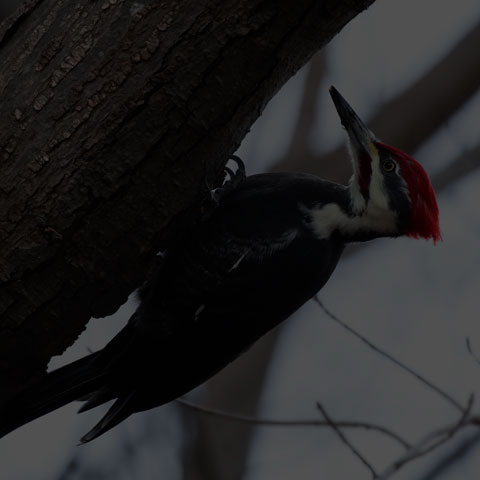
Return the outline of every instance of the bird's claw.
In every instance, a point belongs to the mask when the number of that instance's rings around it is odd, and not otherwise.
[[[234,161],[237,165],[237,170],[234,175],[235,175],[235,181],[239,182],[245,179],[246,177],[246,172],[244,162],[238,157],[239,156],[233,155],[229,157],[229,159]],[[233,178],[230,179],[233,180]]]
[[[234,171],[230,168],[226,166],[224,168],[224,172],[230,177],[224,182],[222,186],[211,191],[211,198],[217,205],[223,197],[228,193],[235,189],[246,177],[245,166],[242,160],[235,154],[228,158],[236,163],[237,167],[236,171]]]

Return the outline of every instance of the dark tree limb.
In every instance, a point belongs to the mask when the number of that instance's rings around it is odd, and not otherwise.
[[[0,236],[2,248],[0,259],[0,367],[4,394],[44,368],[50,357],[63,351],[77,337],[90,317],[111,314],[143,280],[156,252],[202,213],[198,205],[207,184],[216,184],[226,158],[236,149],[246,132],[278,88],[351,18],[374,1],[281,1],[185,0],[137,3],[122,1],[31,0],[0,26],[0,117],[3,123],[0,132]]]

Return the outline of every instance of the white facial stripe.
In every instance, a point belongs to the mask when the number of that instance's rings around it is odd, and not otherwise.
[[[390,210],[389,197],[385,188],[384,177],[381,171],[379,154],[376,149],[372,148],[370,152],[372,161],[372,170],[371,179],[369,187],[369,204],[372,203],[379,209]]]
[[[350,182],[349,190],[351,198],[351,205],[354,216],[346,214],[337,204],[330,204],[311,210],[312,226],[318,238],[324,239],[329,237],[335,230],[347,236],[363,231],[373,231],[388,234],[394,234],[397,229],[397,215],[390,209],[389,197],[385,187],[384,177],[381,171],[379,154],[374,145],[369,149],[372,165],[372,170],[369,188],[369,198],[367,202],[359,190],[358,179],[358,169],[355,169],[354,174]]]
[[[359,174],[358,163],[359,161],[357,157],[356,150],[352,144],[349,137],[348,148],[351,161],[353,169],[353,174],[349,182],[350,186],[350,191],[352,202],[352,208],[354,212],[359,212],[365,209],[365,199],[360,191],[359,184]]]
[[[358,151],[352,144],[350,138],[349,139],[348,146],[353,168],[353,175],[350,181],[349,187],[350,191],[352,209],[355,213],[359,214],[365,210],[366,206],[366,201],[360,190],[359,181],[360,174],[359,169],[359,164]],[[378,191],[378,192],[383,191],[383,176],[380,171],[380,160],[378,150],[373,142],[369,141],[367,145],[362,146],[367,149],[371,160],[372,175],[370,179],[369,191],[370,197],[377,192],[372,192],[372,188]]]
[[[374,203],[377,207],[384,208],[385,210],[389,209],[389,199],[384,182],[384,177],[381,171],[379,152],[373,143],[369,143],[368,148],[371,161],[371,175],[369,187],[369,198],[368,203]],[[358,170],[356,167],[358,160],[353,161],[355,173],[350,182],[350,192],[352,209],[355,213],[360,214],[366,209],[366,201],[360,191],[358,183]]]
[[[335,230],[347,236],[363,231],[367,232],[369,231],[382,232],[386,234],[391,233],[395,233],[397,228],[397,219],[395,214],[391,211],[377,206],[373,203],[369,202],[366,209],[361,215],[349,216],[336,204],[329,204],[311,211],[312,221],[311,225],[317,237],[321,239],[328,239]]]
[[[355,213],[359,214],[365,210],[366,205],[366,201],[364,197],[360,191],[358,180],[355,175],[350,179],[349,192],[350,192],[352,209]]]

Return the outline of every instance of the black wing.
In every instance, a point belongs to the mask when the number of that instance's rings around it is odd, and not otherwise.
[[[130,372],[132,382],[142,388],[150,383],[151,376],[157,378],[161,387],[151,402],[161,403],[172,399],[202,382],[235,358],[261,336],[285,319],[313,296],[329,278],[343,249],[341,243],[315,238],[306,218],[300,214],[299,203],[307,206],[313,202],[327,201],[321,196],[342,195],[335,190],[328,195],[329,184],[313,176],[285,174],[251,176],[225,199],[210,219],[200,225],[169,254],[157,279],[148,286],[129,333],[115,348],[105,348],[106,357],[118,356],[118,349],[125,349],[111,367],[123,373],[117,379],[125,386],[126,372]]]
[[[83,440],[91,440],[118,423],[133,412],[148,409],[170,401],[202,383],[237,357],[263,335],[288,317],[315,294],[329,278],[343,249],[342,243],[316,238],[302,213],[303,207],[324,202],[343,192],[338,187],[307,175],[276,174],[250,177],[223,199],[217,210],[168,253],[158,277],[144,291],[141,304],[132,321],[105,349],[99,360],[101,369],[107,364],[110,380],[104,389],[97,393],[86,407],[94,406],[110,398],[119,398],[107,415]]]
[[[316,239],[309,225],[308,208],[333,200],[341,205],[348,201],[346,190],[312,176],[288,174],[271,174],[250,177],[232,191],[222,194],[219,208],[168,253],[158,277],[145,288],[140,305],[125,328],[102,350],[51,373],[3,407],[1,411],[0,436],[35,418],[78,398],[91,395],[82,410],[92,408],[112,399],[117,399],[106,415],[81,441],[89,441],[104,433],[134,412],[154,407],[174,399],[207,379],[239,355],[261,336],[286,318],[316,293],[327,280],[334,269],[343,248],[339,241]]]

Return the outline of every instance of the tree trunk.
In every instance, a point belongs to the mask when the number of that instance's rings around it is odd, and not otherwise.
[[[0,132],[0,235],[2,248],[0,260],[0,368],[4,395],[44,369],[51,356],[60,353],[75,340],[90,317],[111,314],[145,278],[157,252],[201,215],[200,200],[207,186],[217,183],[223,165],[277,89],[347,22],[374,0],[305,0],[293,1],[183,0],[132,2],[122,1],[30,0],[0,26],[0,117],[3,123]]]

